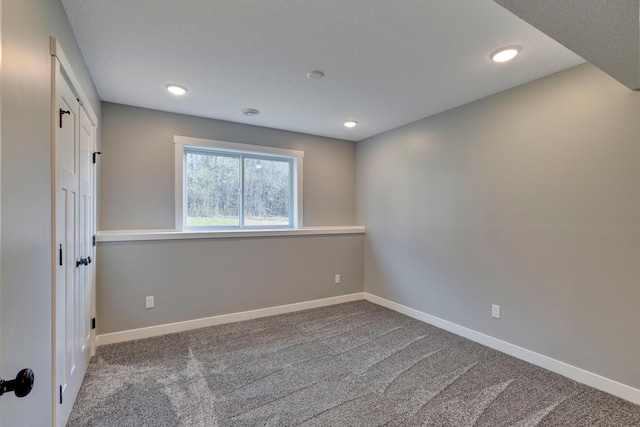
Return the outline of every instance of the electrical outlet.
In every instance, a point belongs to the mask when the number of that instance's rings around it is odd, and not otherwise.
[[[493,304],[492,307],[492,317],[495,318],[500,319],[501,315],[501,307],[498,305]]]
[[[335,274],[335,284],[340,284],[341,282],[341,275],[339,274]]]
[[[147,296],[146,299],[146,307],[147,309],[154,308],[154,296]]]

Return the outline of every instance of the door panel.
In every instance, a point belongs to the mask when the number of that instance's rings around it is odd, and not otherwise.
[[[93,252],[92,237],[94,233],[94,199],[93,194],[94,190],[92,154],[94,150],[95,140],[95,127],[91,122],[83,108],[80,112],[79,159],[79,192],[80,196],[79,215],[79,246],[80,256],[85,258],[89,262],[80,269],[80,276],[79,309],[80,317],[79,321],[80,329],[79,336],[81,353],[87,358],[90,354],[90,325],[93,282],[93,272],[95,256]]]
[[[70,172],[72,174],[76,174],[77,152],[75,139],[76,129],[71,124],[77,123],[78,102],[69,87],[68,93],[61,94],[57,111],[58,121],[56,143],[60,145],[56,147],[56,162],[59,167]],[[62,127],[59,126],[62,122]]]

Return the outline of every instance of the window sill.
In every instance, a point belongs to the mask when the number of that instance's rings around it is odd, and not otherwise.
[[[307,227],[299,229],[280,229],[246,230],[196,231],[152,230],[135,230],[99,231],[96,239],[98,243],[109,242],[174,240],[209,239],[227,239],[248,238],[271,237],[308,236],[365,234],[365,227],[361,226],[333,226],[331,227]]]

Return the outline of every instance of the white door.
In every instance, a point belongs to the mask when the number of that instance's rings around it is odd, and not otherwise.
[[[55,286],[55,365],[56,425],[61,427],[65,425],[80,387],[89,359],[90,352],[86,342],[89,319],[85,307],[86,291],[84,287],[85,267],[82,262],[84,246],[84,234],[82,228],[80,180],[82,170],[80,153],[81,117],[81,110],[78,100],[61,72],[59,63],[56,62],[54,123],[55,133],[55,240],[57,255]]]
[[[95,127],[82,107],[80,113],[79,148],[79,237],[78,242],[79,256],[84,260],[83,265],[79,269],[79,282],[78,287],[80,295],[78,311],[78,323],[80,327],[79,340],[79,347],[85,355],[85,349],[89,348],[89,354],[91,354],[91,333],[90,320],[92,316],[93,276],[95,257],[93,243],[93,236],[95,232],[94,216],[94,179],[93,156],[95,145]],[[84,369],[81,375],[84,376]]]

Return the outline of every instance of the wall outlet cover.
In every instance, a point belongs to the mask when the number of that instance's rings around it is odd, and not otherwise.
[[[500,319],[501,315],[501,307],[498,305],[493,304],[492,307],[492,317],[499,319]]]

